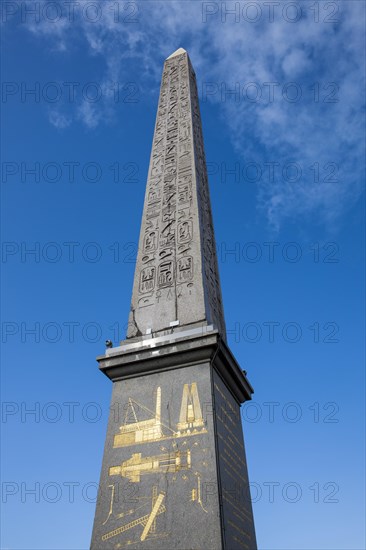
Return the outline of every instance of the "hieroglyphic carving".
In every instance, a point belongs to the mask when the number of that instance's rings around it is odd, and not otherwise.
[[[158,270],[159,268],[158,275],[158,284],[159,288],[165,287],[167,286],[171,286],[172,283],[174,279],[174,265],[172,260],[168,261],[165,261],[160,264]]]
[[[197,92],[194,73],[187,54],[183,53],[167,59],[164,67],[147,186],[132,300],[128,337],[144,334],[149,327],[153,333],[168,327],[171,321],[184,319],[182,325],[205,320],[216,325],[225,338],[225,333],[209,196]],[[187,308],[187,300],[192,296],[192,308]]]
[[[217,259],[209,192],[207,172],[202,133],[198,96],[195,75],[192,67],[190,65],[190,82],[193,125],[194,144],[196,171],[197,188],[199,205],[200,224],[202,249],[204,261],[204,266],[203,273],[205,278],[204,285],[210,308],[210,314],[211,320],[225,337],[225,325],[222,301]]]
[[[177,279],[178,283],[183,283],[191,281],[193,278],[193,260],[192,256],[184,256],[179,259],[177,263]]]
[[[244,547],[252,549],[255,545],[255,538],[254,525],[251,504],[249,483],[242,432],[240,409],[239,405],[215,371],[213,378],[215,400],[216,428],[221,488],[223,523],[225,527],[225,537],[228,548],[241,548],[238,542],[239,538],[245,543]]]
[[[153,290],[155,285],[155,266],[150,266],[152,267],[148,267],[141,270],[140,279],[140,293],[143,293],[148,292]]]

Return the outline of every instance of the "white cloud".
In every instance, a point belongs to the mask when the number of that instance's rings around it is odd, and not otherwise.
[[[262,98],[256,104],[242,97],[239,103],[230,101],[222,102],[219,93],[208,98],[215,102],[230,130],[233,146],[243,158],[259,161],[297,162],[303,169],[301,181],[294,184],[279,176],[271,185],[258,185],[258,206],[274,229],[280,228],[284,220],[315,215],[329,227],[335,224],[343,209],[358,197],[362,188],[359,166],[364,140],[362,112],[363,101],[364,3],[351,0],[338,2],[340,9],[335,15],[337,22],[328,23],[323,20],[331,15],[320,2],[319,22],[314,21],[314,12],[309,9],[309,2],[299,1],[303,16],[297,23],[287,22],[280,8],[273,23],[269,22],[267,12],[261,3],[263,16],[257,24],[250,23],[241,18],[237,23],[231,15],[223,23],[220,12],[203,22],[201,2],[139,2],[134,23],[122,21],[124,3],[120,3],[119,21],[115,20],[115,1],[101,2],[103,17],[93,24],[80,15],[73,25],[65,23],[55,27],[49,22],[30,26],[31,32],[46,37],[51,46],[66,49],[75,38],[75,31],[86,40],[91,53],[104,59],[106,68],[103,86],[108,86],[108,82],[122,80],[126,77],[126,60],[133,59],[138,63],[141,73],[140,85],[153,86],[156,94],[161,74],[161,60],[182,45],[189,51],[200,82],[225,83],[229,89],[237,81],[242,86],[250,82],[256,83],[262,91]],[[108,119],[107,113],[113,109],[111,98],[97,104],[81,103],[76,116],[90,129]],[[295,82],[301,90],[301,99],[294,103],[284,100],[282,92],[288,82]],[[327,181],[329,162],[339,166],[336,181]],[[274,101],[268,101],[268,87],[264,83],[274,83]],[[320,177],[316,179],[310,167],[319,162]],[[338,102],[327,102],[333,97],[338,98]],[[297,89],[288,88],[289,96]]]
[[[303,72],[307,70],[311,66],[310,61],[304,50],[293,49],[290,53],[286,55],[282,62],[282,67],[284,72],[286,76],[290,76],[292,78],[297,77]]]
[[[70,126],[72,122],[71,117],[63,114],[55,110],[51,110],[49,113],[48,117],[51,124],[58,129],[64,129]]]
[[[92,129],[96,128],[100,122],[102,114],[99,108],[93,103],[88,102],[84,100],[81,104],[78,109],[77,117],[84,123],[87,128]]]

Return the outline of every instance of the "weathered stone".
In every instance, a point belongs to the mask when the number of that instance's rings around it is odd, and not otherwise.
[[[186,51],[180,48],[165,61],[148,176],[129,320],[127,338],[136,337],[151,333],[155,335],[167,330],[172,331],[194,324],[213,324],[225,339],[225,327],[210,203],[205,157],[195,74]]]
[[[107,350],[106,355],[98,358],[100,368],[113,382],[113,392],[92,541],[91,550],[119,548],[131,545],[135,547],[160,550],[187,549],[225,550],[256,549],[256,543],[240,415],[240,403],[251,397],[252,388],[216,329],[210,326],[160,337],[147,339],[132,344],[126,341],[120,347]],[[154,513],[154,503],[160,495],[161,503],[153,522],[154,529],[147,530],[148,520]]]
[[[239,405],[252,397],[253,389],[227,346],[212,222],[195,77],[187,53],[180,48],[165,61],[144,209],[127,339],[97,358],[101,370],[114,383],[91,546],[92,550],[132,548],[151,550],[257,550]]]

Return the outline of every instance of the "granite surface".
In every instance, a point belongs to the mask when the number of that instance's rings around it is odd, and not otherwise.
[[[200,114],[195,74],[186,51],[181,48],[165,61],[162,80],[146,190],[128,326],[127,339],[152,333],[156,334],[168,328],[186,326],[196,323],[212,323],[225,339],[225,327],[211,210]]]

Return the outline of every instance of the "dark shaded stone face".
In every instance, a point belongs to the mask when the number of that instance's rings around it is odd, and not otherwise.
[[[207,363],[114,383],[112,402],[104,456],[93,536],[92,549],[99,549],[131,547],[153,549],[169,549],[222,548],[219,508],[211,385],[210,365]]]
[[[222,518],[222,523],[224,527],[224,547],[228,549],[251,549],[256,548],[256,541],[248,476],[239,405],[227,388],[217,373],[213,370],[213,385],[215,420],[217,439],[217,446],[219,489]]]

